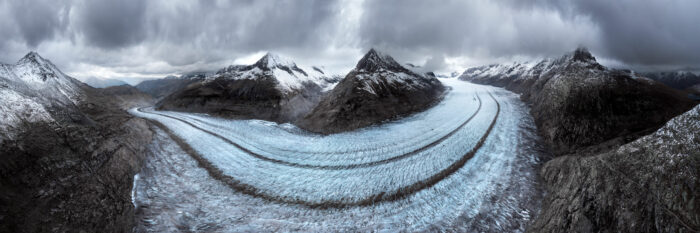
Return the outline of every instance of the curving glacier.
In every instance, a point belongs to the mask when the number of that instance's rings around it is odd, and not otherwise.
[[[134,187],[134,202],[140,222],[139,231],[383,231],[523,231],[527,222],[536,214],[540,199],[535,176],[541,154],[532,121],[527,113],[528,109],[515,95],[502,89],[473,84],[452,79],[441,79],[451,90],[440,104],[422,113],[360,130],[325,136],[307,133],[289,124],[279,124],[257,120],[226,120],[205,115],[140,109],[131,109],[132,114],[152,120],[162,126],[152,144],[151,154]]]

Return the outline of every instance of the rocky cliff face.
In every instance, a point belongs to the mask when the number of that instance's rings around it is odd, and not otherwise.
[[[145,144],[149,142],[152,135],[146,122],[131,116],[120,108],[117,99],[107,96],[98,89],[91,88],[62,73],[49,61],[34,53],[30,53],[16,64],[0,66],[0,107],[4,116],[0,121],[0,154],[2,158],[0,167],[0,232],[130,232],[133,225],[133,207],[130,197],[134,174],[138,171],[145,152]]]
[[[327,134],[341,132],[368,126],[379,122],[424,110],[439,101],[446,88],[435,78],[417,74],[403,67],[389,56],[372,49],[361,59],[353,70],[314,108],[312,112],[301,120],[298,125],[310,131]]]
[[[556,155],[576,152],[605,150],[632,140],[657,129],[669,119],[691,108],[695,103],[683,93],[651,80],[637,76],[633,72],[608,69],[597,63],[594,57],[585,49],[579,49],[558,59],[547,59],[539,62],[507,65],[494,65],[469,69],[464,72],[460,79],[483,84],[498,86],[522,94],[522,99],[532,105],[531,112],[542,136]]]
[[[292,61],[274,54],[268,54],[252,65],[236,65],[225,68],[219,71],[214,75],[200,79],[177,91],[160,101],[157,105],[158,109],[209,113],[222,116],[236,118],[253,118],[279,122],[292,122],[304,115],[319,101],[322,94],[337,83],[338,77],[326,73],[319,67],[308,68],[299,66]]]
[[[700,109],[699,105],[689,111],[671,120],[655,132],[611,151],[587,157],[567,156],[556,158],[546,164],[541,171],[547,193],[542,210],[530,228],[529,232],[693,232],[700,231],[700,186]]]

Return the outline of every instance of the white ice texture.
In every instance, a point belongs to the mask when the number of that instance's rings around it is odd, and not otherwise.
[[[135,193],[136,206],[148,206],[143,215],[145,230],[166,231],[183,227],[193,230],[236,231],[346,231],[395,230],[523,231],[525,223],[533,216],[539,199],[535,187],[536,150],[532,148],[536,137],[526,108],[515,95],[501,89],[473,84],[452,79],[442,79],[451,90],[440,104],[426,111],[402,119],[355,131],[325,136],[307,133],[289,124],[278,124],[257,120],[228,120],[197,114],[131,109],[132,114],[161,122],[228,177],[254,187],[267,195],[312,203],[326,201],[357,201],[382,192],[389,193],[427,178],[448,167],[476,145],[496,115],[498,99],[501,109],[494,128],[479,151],[464,166],[435,185],[412,194],[403,199],[371,205],[334,209],[313,209],[301,205],[270,202],[256,197],[238,193],[212,178],[191,158],[160,132],[153,149],[154,156],[140,176]],[[405,158],[371,166],[337,169],[322,169],[312,166],[340,166],[369,163],[389,159],[421,148],[447,135],[454,130],[458,130],[438,143]],[[311,167],[298,167],[257,158],[231,144],[227,140],[255,153],[277,160]],[[473,115],[473,119],[459,127]]]

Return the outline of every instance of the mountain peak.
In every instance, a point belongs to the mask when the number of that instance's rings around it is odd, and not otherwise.
[[[49,61],[40,56],[37,52],[33,51],[27,53],[23,58],[18,61],[18,64],[27,63],[35,63],[41,65],[46,63],[50,63]]]
[[[580,47],[571,53],[571,60],[575,61],[590,62],[596,62],[596,58],[591,54],[587,48],[583,47]]]
[[[258,66],[258,67],[273,68],[280,66],[287,67],[295,67],[296,65],[294,61],[288,58],[279,55],[274,53],[269,52],[266,54],[254,64]]]
[[[364,70],[372,72],[380,69],[384,69],[396,71],[405,71],[406,69],[397,62],[390,56],[380,52],[373,48],[368,51],[358,63],[355,69],[360,70]]]

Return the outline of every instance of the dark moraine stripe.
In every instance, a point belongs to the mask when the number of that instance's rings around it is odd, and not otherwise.
[[[389,158],[381,160],[363,163],[343,165],[323,165],[303,164],[286,161],[265,156],[254,152],[244,147],[217,133],[202,128],[179,118],[155,112],[148,112],[146,113],[158,115],[179,121],[199,130],[205,132],[222,140],[258,159],[270,162],[293,167],[326,170],[338,170],[363,168],[385,164],[408,158],[437,145],[456,133],[471,121],[480,111],[482,105],[480,97],[477,95],[479,105],[476,111],[466,120],[452,131],[437,140],[415,150]],[[194,119],[191,119],[214,127],[215,125]]]
[[[467,152],[459,159],[446,168],[435,174],[425,179],[407,186],[402,187],[390,192],[382,192],[378,194],[371,195],[366,198],[355,201],[333,200],[314,202],[306,201],[283,196],[277,196],[266,193],[249,184],[244,183],[234,178],[227,175],[197,152],[182,139],[169,130],[166,126],[159,122],[154,120],[148,120],[163,129],[179,146],[197,161],[201,167],[205,168],[212,177],[223,182],[231,188],[241,193],[269,201],[278,203],[299,205],[316,209],[329,209],[333,208],[338,209],[359,206],[368,206],[384,202],[389,202],[403,199],[415,193],[433,186],[453,174],[465,165],[467,161],[473,157],[484,144],[490,134],[496,123],[500,112],[500,103],[489,93],[491,97],[497,105],[497,112],[484,135],[483,134],[476,146]]]

